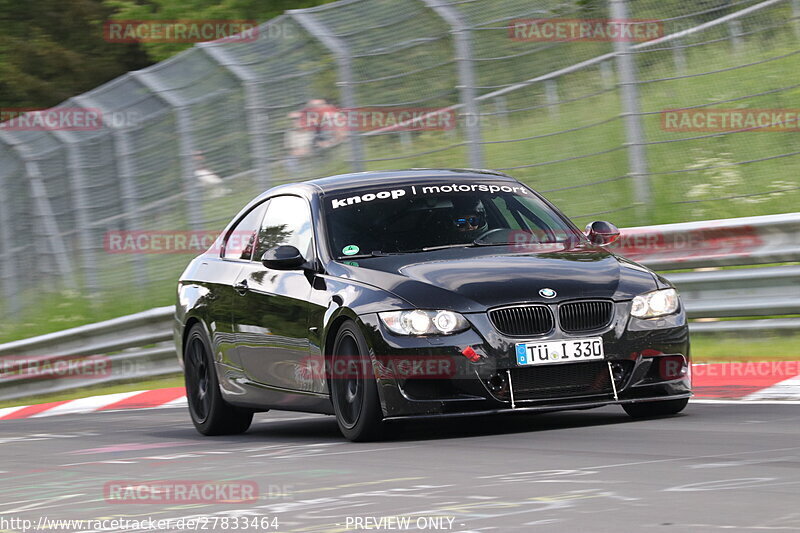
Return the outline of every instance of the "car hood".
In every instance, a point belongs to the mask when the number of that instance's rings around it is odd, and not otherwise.
[[[479,312],[495,306],[519,303],[548,303],[581,298],[610,298],[618,301],[630,299],[637,295],[657,288],[655,276],[647,269],[598,247],[582,245],[571,247],[549,245],[545,249],[534,252],[514,253],[512,247],[453,249],[422,253],[362,259],[343,265],[346,271],[343,276],[387,290],[419,308],[443,308],[466,312]],[[557,292],[555,298],[547,299],[538,294],[542,288],[550,288]]]

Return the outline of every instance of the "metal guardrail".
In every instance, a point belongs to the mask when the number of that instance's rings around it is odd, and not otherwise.
[[[161,376],[180,371],[172,343],[173,306],[167,306],[98,323],[0,345],[0,400],[73,389],[95,384]],[[658,270],[718,267],[724,265],[753,265],[777,261],[800,261],[800,212],[792,214],[622,229],[623,237],[615,250]],[[800,264],[737,269],[679,272],[665,275],[679,288],[690,319],[708,319],[692,322],[690,328],[693,333],[756,331],[800,330],[800,317],[752,319],[761,316],[800,315]],[[9,372],[16,358],[35,360],[41,367],[54,368],[59,364],[99,365],[101,371],[89,376],[61,378],[58,373],[26,375]],[[742,320],[717,320],[725,318],[746,318]]]
[[[693,319],[712,319],[787,315],[800,314],[800,266],[769,267],[677,273],[666,275],[678,287],[689,317]],[[693,333],[748,331],[800,330],[800,317],[788,318],[774,318],[691,322],[690,328]]]
[[[621,238],[611,246],[611,250],[656,270],[669,270],[729,266],[741,266],[800,261],[800,213],[785,213],[783,214],[626,228],[622,229]]]
[[[713,318],[787,315],[800,313],[800,266],[770,267],[670,274],[668,277],[679,289],[685,301],[689,318]]]
[[[99,384],[158,377],[179,372],[172,337],[173,306],[165,306],[126,316],[0,345],[0,399],[10,399],[79,388]],[[69,371],[77,366],[82,368],[77,372]]]
[[[750,266],[775,263],[800,261],[800,213],[785,214],[628,228],[623,229],[621,239],[611,247],[616,252],[656,270],[705,269],[726,266]],[[693,319],[710,319],[772,316],[800,314],[800,266],[780,266],[742,269],[672,273],[667,276],[680,290],[689,317]],[[691,330],[696,333],[756,331],[800,330],[800,317],[792,318],[696,321],[691,324]]]

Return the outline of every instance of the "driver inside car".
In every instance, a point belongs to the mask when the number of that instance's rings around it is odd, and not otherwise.
[[[472,240],[480,236],[488,230],[488,224],[485,209],[480,199],[476,202],[469,200],[465,202],[464,200],[454,200],[454,211],[457,215],[452,219],[456,230],[461,236],[465,236]]]

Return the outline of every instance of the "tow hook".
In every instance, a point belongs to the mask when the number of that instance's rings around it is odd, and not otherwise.
[[[465,347],[460,353],[469,360],[474,363],[481,361],[482,357],[470,346]]]

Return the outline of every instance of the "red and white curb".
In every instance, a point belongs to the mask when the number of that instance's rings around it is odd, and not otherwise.
[[[696,400],[723,402],[733,400],[740,402],[800,401],[800,361],[780,361],[776,362],[755,362],[694,364],[692,370],[693,387]],[[122,410],[182,407],[186,406],[185,388],[175,387],[155,390],[127,392],[33,405],[4,408],[0,409],[0,420],[8,420],[45,417],[59,415]]]
[[[28,418],[36,418],[67,414],[75,414],[132,409],[144,409],[178,407],[184,407],[186,403],[185,391],[184,387],[175,387],[145,391],[136,391],[89,397],[72,400],[59,401],[33,405],[4,408],[0,409],[0,420],[8,420]]]
[[[800,400],[800,361],[784,361],[762,362],[744,362],[692,364],[692,381],[695,398],[702,399],[756,401],[791,400]]]

